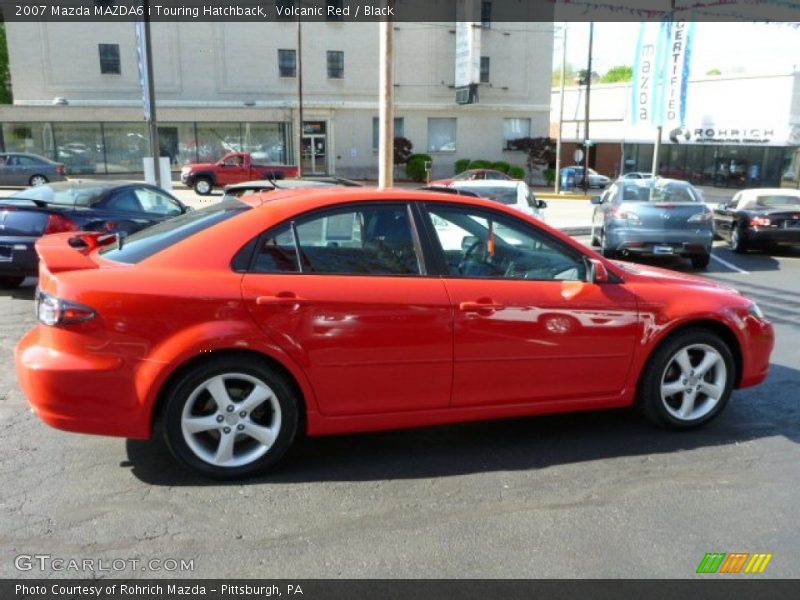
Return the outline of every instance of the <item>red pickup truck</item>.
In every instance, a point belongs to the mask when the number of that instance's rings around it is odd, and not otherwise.
[[[181,172],[181,181],[186,185],[193,188],[199,195],[208,195],[214,187],[222,188],[228,185],[258,179],[283,179],[289,177],[297,177],[298,171],[297,166],[252,164],[250,153],[231,152],[215,163],[196,163],[185,165]]]

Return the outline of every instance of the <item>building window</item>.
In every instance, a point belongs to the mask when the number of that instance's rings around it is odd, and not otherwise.
[[[327,51],[327,76],[331,79],[342,79],[344,76],[344,53],[341,51]]]
[[[531,122],[529,118],[507,118],[503,120],[503,141],[505,150],[516,150],[518,149],[513,142],[518,139],[523,138],[530,137],[530,130]]]
[[[373,125],[372,131],[373,135],[372,140],[372,145],[373,151],[377,152],[379,148],[379,121],[378,117],[373,117],[372,125]],[[402,117],[394,119],[394,137],[404,137],[404,119]]]
[[[120,49],[119,44],[99,44],[98,46],[99,52],[100,68],[101,74],[121,74],[120,57]]]
[[[480,61],[480,83],[489,83],[490,79],[490,58],[485,56],[481,56]]]
[[[492,11],[492,2],[485,0],[481,2],[481,24],[483,28],[491,28]]]
[[[457,120],[454,118],[428,118],[428,150],[432,152],[456,152],[456,124]]]
[[[296,77],[296,51],[293,49],[278,49],[278,59],[279,73],[280,77],[284,77],[291,78]]]
[[[326,5],[326,19],[329,21],[343,21],[342,11],[343,5],[343,0],[327,0]]]

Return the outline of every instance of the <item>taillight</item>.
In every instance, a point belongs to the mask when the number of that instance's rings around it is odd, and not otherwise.
[[[50,214],[43,234],[51,234],[70,231],[74,231],[79,228],[78,223],[71,219],[62,215],[56,214]]]
[[[764,217],[752,217],[750,220],[750,224],[753,226],[771,226],[771,219]]]
[[[693,215],[688,218],[688,222],[707,222],[712,221],[713,217],[712,212],[700,212],[702,213],[697,213]]]
[[[61,175],[65,175],[66,173],[66,166],[63,164],[57,164],[56,166],[56,170],[57,174]]]
[[[37,290],[36,299],[36,312],[38,320],[43,324],[50,326],[79,324],[90,320],[96,316],[96,312],[90,307],[76,303],[63,300],[39,290]]]
[[[625,220],[632,224],[641,224],[641,221],[639,217],[636,213],[617,207],[611,209],[610,213],[613,218]]]

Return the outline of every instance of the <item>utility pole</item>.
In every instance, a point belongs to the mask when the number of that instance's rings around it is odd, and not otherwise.
[[[584,135],[584,144],[585,154],[584,158],[583,183],[582,185],[585,195],[588,191],[588,172],[590,160],[590,153],[591,147],[587,143],[590,139],[589,135],[590,113],[590,99],[592,72],[592,59],[593,31],[594,25],[592,21],[589,24],[589,35],[588,62],[586,78],[585,118]]]
[[[302,17],[298,16],[297,29],[297,62],[298,104],[298,117],[299,123],[298,127],[297,150],[295,154],[297,158],[297,171],[298,177],[302,177],[303,145],[304,122],[303,111],[303,80],[302,57]]]
[[[561,158],[562,135],[564,106],[565,82],[566,54],[567,44],[567,22],[564,22],[563,35],[562,63],[561,70],[560,93],[560,103],[559,118],[557,142],[556,155],[555,182],[555,193],[560,194],[560,180]]]
[[[379,32],[380,37],[379,48],[380,61],[379,90],[379,166],[378,189],[385,189],[393,186],[394,146],[394,55],[393,32],[393,20],[388,16],[385,21],[380,21]],[[386,0],[385,6],[390,8],[393,4],[392,0]]]
[[[142,20],[136,24],[137,42],[141,85],[142,85],[145,119],[148,123],[149,129],[150,152],[153,158],[153,175],[154,179],[151,183],[160,183],[160,175],[159,161],[160,149],[156,112],[151,41],[149,9],[149,0],[142,0],[143,15]]]

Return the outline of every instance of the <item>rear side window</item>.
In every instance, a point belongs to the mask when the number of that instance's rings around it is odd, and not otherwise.
[[[197,233],[244,212],[251,208],[235,199],[229,199],[212,206],[196,211],[191,211],[135,233],[125,238],[122,247],[112,246],[104,248],[99,252],[107,259],[130,264],[138,263],[177,243],[186,239]]]

